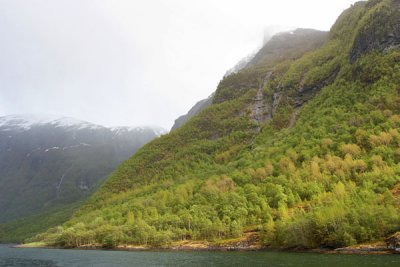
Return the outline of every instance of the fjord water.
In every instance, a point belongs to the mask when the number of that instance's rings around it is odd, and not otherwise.
[[[288,266],[305,267],[317,267],[321,266],[338,267],[365,267],[374,266],[378,267],[391,266],[400,266],[400,255],[334,255],[307,253],[263,252],[208,252],[162,251],[138,251],[134,252],[122,251],[86,250],[39,249],[27,249],[13,248],[9,245],[0,245],[0,267],[28,267],[32,266],[39,267],[115,267],[142,266],[251,266],[284,267]]]

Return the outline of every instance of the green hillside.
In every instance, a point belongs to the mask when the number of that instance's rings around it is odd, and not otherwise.
[[[77,202],[69,205],[65,205],[61,208],[57,209],[51,209],[46,212],[41,213],[21,218],[4,223],[0,223],[0,243],[18,243],[39,233],[43,232],[52,227],[54,227],[68,220],[72,215],[78,209],[81,202]]]
[[[301,29],[275,37],[262,49],[248,67],[223,79],[218,86],[212,104],[190,120],[182,127],[149,143],[121,165],[69,221],[36,237],[30,241],[43,241],[50,245],[73,247],[91,244],[99,244],[109,247],[125,244],[163,246],[179,240],[194,240],[218,242],[243,236],[248,231],[256,232],[262,245],[276,247],[336,247],[383,239],[400,229],[399,190],[393,190],[400,181],[400,33],[400,1],[376,1],[358,2],[341,15],[329,33]]]

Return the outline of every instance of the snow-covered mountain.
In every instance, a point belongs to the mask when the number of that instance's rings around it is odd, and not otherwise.
[[[61,117],[52,115],[26,114],[20,115],[11,115],[0,117],[0,130],[4,131],[9,130],[14,130],[19,129],[24,130],[28,130],[36,126],[42,126],[47,124],[52,125],[55,127],[62,127],[67,128],[82,129],[86,128],[90,129],[94,129],[105,128],[102,126],[98,125],[88,122],[68,117]]]
[[[85,198],[113,171],[118,164],[132,155],[142,146],[146,143],[166,132],[161,127],[128,127],[124,126],[111,128],[72,118],[31,114],[13,115],[0,117],[0,222],[3,222],[65,206]]]
[[[149,126],[139,127],[133,126],[135,127],[129,126],[116,126],[118,127],[114,127],[108,128],[116,135],[120,135],[124,134],[128,132],[137,132],[137,133],[149,131],[152,131],[156,134],[154,135],[160,136],[167,133],[168,132],[164,129],[160,127],[156,126]]]

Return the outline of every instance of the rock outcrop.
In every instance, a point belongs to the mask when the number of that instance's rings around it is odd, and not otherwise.
[[[373,14],[373,19],[370,19],[361,29],[356,36],[353,45],[350,55],[350,60],[353,62],[357,60],[361,55],[373,50],[376,50],[380,52],[384,52],[391,49],[400,47],[400,0],[392,0],[392,4],[388,7],[382,8]],[[370,1],[368,5],[379,5],[380,1]]]
[[[398,232],[394,234],[386,239],[386,243],[388,248],[392,250],[395,250],[396,252],[400,252],[400,232]]]

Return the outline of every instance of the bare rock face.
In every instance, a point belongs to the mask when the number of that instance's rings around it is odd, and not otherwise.
[[[384,52],[390,49],[400,47],[400,0],[392,0],[392,4],[388,7],[383,8],[371,16],[373,16],[365,26],[361,28],[356,37],[353,44],[352,50],[350,54],[350,60],[353,62],[357,60],[361,55],[373,50],[376,50],[380,52]],[[373,5],[379,3],[378,1],[372,1],[367,4]]]
[[[398,232],[394,234],[386,239],[386,243],[388,248],[392,250],[395,250],[396,252],[400,252],[400,232]]]

